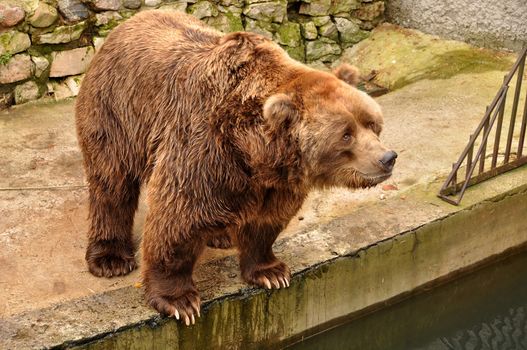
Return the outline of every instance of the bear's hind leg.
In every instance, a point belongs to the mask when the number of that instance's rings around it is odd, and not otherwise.
[[[137,208],[140,190],[140,185],[139,181],[128,176],[115,175],[110,179],[97,176],[88,176],[89,186],[89,209],[91,222],[88,236],[89,240],[86,255],[86,259],[89,270],[93,275],[100,277],[109,277],[125,275],[129,273],[137,267],[134,256],[135,252],[132,236],[132,230],[135,212]]]
[[[275,288],[276,289],[289,287],[291,276],[290,268],[287,265],[276,258],[272,250],[272,245],[283,228],[283,225],[275,224],[253,222],[244,226],[238,233],[238,246],[240,257],[240,267],[242,276],[248,283],[269,289]]]

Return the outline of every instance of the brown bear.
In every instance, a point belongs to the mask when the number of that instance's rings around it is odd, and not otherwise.
[[[141,246],[143,279],[147,302],[161,313],[183,319],[186,324],[194,323],[200,309],[200,299],[191,275],[196,261],[206,245],[221,248],[238,247],[242,278],[249,283],[266,288],[289,287],[291,274],[289,268],[275,257],[272,250],[273,242],[299,209],[310,189],[337,186],[356,188],[373,186],[390,177],[397,153],[385,149],[379,139],[383,123],[382,111],[374,100],[351,85],[357,82],[357,71],[351,66],[341,66],[333,74],[315,70],[293,60],[276,44],[261,35],[245,32],[223,34],[206,26],[191,16],[175,12],[149,11],[138,14],[114,30],[94,58],[85,77],[76,104],[76,126],[89,187],[90,224],[86,257],[89,271],[96,276],[112,277],[126,274],[136,268],[131,232],[141,186],[146,183],[148,209]]]

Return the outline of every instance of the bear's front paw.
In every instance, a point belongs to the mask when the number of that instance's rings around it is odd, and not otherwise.
[[[89,245],[86,255],[86,259],[90,273],[98,277],[107,277],[122,276],[127,274],[137,268],[132,247],[125,247],[109,242],[94,242]]]
[[[182,320],[188,327],[190,324],[194,325],[196,316],[200,318],[200,298],[197,291],[190,291],[178,297],[168,296],[154,296],[149,299],[149,304],[159,312],[165,316],[174,317],[178,320]]]
[[[269,289],[277,289],[289,287],[290,284],[291,274],[290,270],[286,264],[277,260],[275,263],[258,266],[258,265],[248,271],[241,273],[247,282],[255,285]]]

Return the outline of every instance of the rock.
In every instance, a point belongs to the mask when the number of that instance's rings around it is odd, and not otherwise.
[[[12,55],[26,50],[31,46],[31,42],[28,34],[12,30],[0,33],[0,55]]]
[[[115,11],[120,9],[121,5],[121,0],[83,0],[83,2],[87,4],[95,10],[113,10]],[[162,1],[160,0],[156,0],[160,2]],[[146,5],[146,0],[145,3]]]
[[[273,37],[273,34],[276,30],[271,23],[267,22],[262,22],[250,19],[251,18],[246,18],[245,21],[246,22],[245,26],[245,30],[248,31],[255,33],[260,34],[270,39],[274,38]]]
[[[52,92],[55,100],[59,100],[75,96],[73,94],[73,93],[63,80],[63,82],[52,81],[51,83],[48,83],[48,91]]]
[[[311,2],[307,3],[302,3],[300,6],[299,13],[301,14],[313,16],[323,16],[328,14],[331,6],[331,0],[312,0]]]
[[[389,191],[398,190],[398,187],[396,185],[392,184],[386,184],[382,186],[382,190],[385,191]]]
[[[351,19],[352,17],[351,13],[346,12],[343,12],[339,13],[333,14],[333,17],[340,17],[344,18]]]
[[[239,7],[243,6],[244,2],[243,0],[220,0],[220,4],[226,6],[234,6]],[[248,1],[247,3],[249,3]]]
[[[301,62],[305,62],[305,49],[303,45],[301,46],[295,47],[285,46],[283,47],[290,57]]]
[[[315,25],[315,26],[319,27],[326,24],[331,21],[331,20],[330,16],[320,16],[316,17],[313,17],[312,20]]]
[[[267,22],[271,22],[282,23],[286,17],[287,7],[287,1],[285,0],[276,1],[259,3],[250,4],[244,8],[243,13],[248,17],[253,19]]]
[[[0,92],[0,110],[7,108],[14,104],[14,95],[13,91],[3,91],[5,92]]]
[[[335,41],[339,40],[338,39],[338,33],[336,25],[331,21],[318,28],[318,32],[321,36],[329,38]]]
[[[198,2],[190,6],[188,10],[188,13],[199,19],[216,16],[218,15],[218,10],[215,5],[207,1],[198,1]]]
[[[71,26],[62,26],[56,27],[53,31],[49,33],[41,34],[34,33],[32,37],[33,37],[33,42],[37,44],[52,44],[67,43],[76,40],[78,40],[83,32],[87,27],[87,22],[83,21]]]
[[[349,37],[355,35],[360,29],[359,25],[347,19],[341,18],[335,18],[335,21],[338,32],[341,33],[341,40],[345,42],[350,42]]]
[[[218,7],[218,11],[221,13],[225,13],[229,12],[236,15],[241,18],[241,17],[243,10],[241,7],[233,6],[234,5],[229,6],[225,6],[219,5]]]
[[[39,87],[36,82],[32,81],[28,81],[24,83],[16,86],[14,92],[15,103],[20,104],[25,103],[29,101],[38,99],[41,95]]]
[[[379,21],[372,22],[374,21],[361,21],[361,23],[359,25],[361,29],[370,31],[374,29],[377,26],[378,22]]]
[[[89,12],[86,6],[79,0],[58,0],[58,7],[59,11],[67,21],[73,22],[83,20],[89,18]]]
[[[336,0],[338,1],[333,1],[330,7],[329,12],[331,14],[349,13],[351,11],[360,7],[360,1],[358,0]]]
[[[55,7],[49,5],[43,2],[39,2],[39,4],[37,8],[31,17],[29,17],[29,21],[32,26],[38,28],[44,28],[49,26],[56,21],[58,17],[58,13]]]
[[[23,8],[25,14],[30,15],[35,12],[38,7],[41,0],[8,0],[7,2],[11,2],[9,3],[14,4],[18,3],[18,6]],[[7,1],[3,1],[4,3]]]
[[[315,22],[306,22],[301,25],[302,33],[303,37],[307,39],[312,40],[317,38],[318,37],[318,33],[317,28],[314,23]]]
[[[85,72],[89,63],[93,57],[94,53],[93,47],[89,46],[65,51],[55,52],[52,53],[52,62],[49,77],[60,77],[72,75],[77,75]]]
[[[367,21],[371,21],[378,17],[382,16],[384,13],[385,8],[384,6],[384,2],[382,1],[378,1],[373,3],[364,5],[360,8],[354,12],[354,16],[359,19]]]
[[[34,65],[34,73],[37,78],[41,78],[46,71],[49,67],[49,62],[45,57],[39,56],[32,56],[31,59],[33,61]]]
[[[332,61],[338,57],[342,51],[339,45],[335,42],[324,38],[320,39],[306,42],[306,60],[309,62],[320,60],[327,62]]]
[[[286,22],[281,25],[278,29],[276,33],[276,39],[278,43],[290,47],[300,47],[302,40],[300,29],[300,25],[298,23],[290,22]]]
[[[240,16],[237,16],[232,13],[228,12],[226,13],[220,13],[218,16],[214,17],[207,18],[206,22],[214,28],[226,33],[238,31],[243,31],[244,29],[242,21]]]
[[[369,32],[360,29],[359,24],[350,20],[343,18],[334,18],[337,29],[340,34],[340,40],[344,43],[356,43],[364,39],[369,36]]]
[[[98,26],[107,25],[109,24],[114,26],[111,27],[115,27],[123,18],[117,11],[105,11],[107,12],[97,13],[95,16],[96,20],[95,21],[95,25]]]
[[[32,73],[32,62],[29,55],[25,54],[19,54],[10,58],[9,61],[4,64],[0,64],[0,84],[7,84],[27,79],[31,77]]]
[[[84,77],[84,75],[80,75],[76,76],[71,76],[65,79],[64,84],[65,82],[66,86],[71,90],[72,96],[77,96],[79,92],[82,80]]]
[[[162,2],[162,0],[145,0],[145,6],[154,7],[155,7],[161,4]]]
[[[160,6],[160,9],[167,10],[171,10],[179,12],[186,12],[187,4],[186,2],[173,2],[175,3],[170,3]]]
[[[103,37],[94,37],[93,39],[93,43],[96,53],[99,50],[104,43],[105,42],[105,38]]]
[[[23,20],[25,15],[23,8],[15,5],[10,5],[1,3],[0,6],[0,28],[8,28],[14,26]]]
[[[123,2],[123,6],[128,9],[136,9],[140,8],[142,3],[141,0],[124,0]]]

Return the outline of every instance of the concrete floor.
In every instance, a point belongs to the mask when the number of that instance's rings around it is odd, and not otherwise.
[[[48,306],[63,304],[69,301],[135,285],[139,280],[138,270],[123,278],[101,279],[89,275],[84,260],[87,225],[87,199],[80,154],[76,142],[73,115],[73,100],[58,102],[40,102],[24,105],[0,112],[0,247],[0,321],[27,314]],[[426,199],[421,203],[405,202],[404,192],[416,185],[425,186],[429,199],[438,189],[437,178],[446,175],[482,116],[486,105],[492,100],[505,74],[503,60],[512,63],[514,56],[500,53],[495,56],[500,63],[492,69],[461,71],[448,77],[428,79],[423,76],[388,94],[377,99],[385,112],[385,130],[382,137],[387,145],[399,153],[394,177],[386,183],[396,186],[359,191],[338,189],[312,193],[298,216],[281,236],[276,245],[279,256],[287,255],[286,261],[291,261],[293,272],[305,269],[309,264],[386,238],[390,233],[388,226],[406,227],[430,220],[430,213],[411,210],[413,206],[428,205],[431,211],[444,212],[444,204]],[[196,277],[205,299],[223,293],[235,292],[244,287],[236,271],[226,267],[230,271],[226,277],[217,273],[236,251],[207,250],[198,267]],[[312,228],[396,196],[403,200],[397,205],[405,208],[399,216],[390,218],[360,217],[350,229],[353,234],[347,242],[332,238],[330,232],[322,232]],[[375,41],[375,33],[369,41],[368,52],[354,51],[357,62],[368,62],[368,56],[376,57],[387,48],[381,39]],[[380,59],[377,70],[398,70],[391,62],[408,60],[408,65],[413,64],[407,52],[398,52],[394,47],[389,53],[396,58],[383,67]],[[415,42],[417,33],[387,28],[397,41]],[[283,248],[286,240],[303,247],[312,247],[308,256]],[[142,205],[136,219],[135,231],[138,241],[146,209]],[[434,48],[425,53],[432,58]],[[437,53],[444,55],[444,48]],[[379,210],[379,215],[387,214]]]

